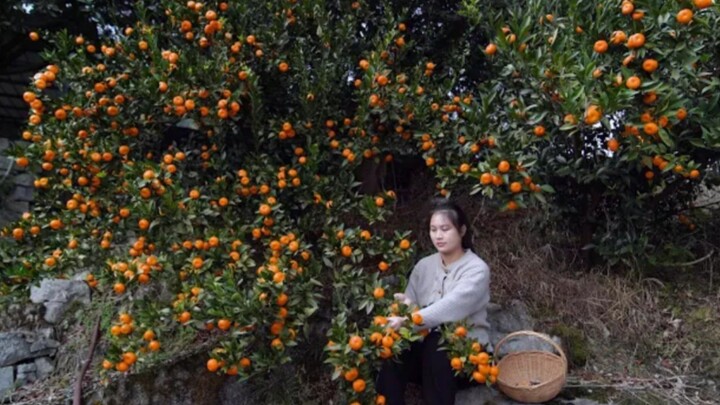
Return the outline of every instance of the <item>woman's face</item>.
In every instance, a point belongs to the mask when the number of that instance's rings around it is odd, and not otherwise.
[[[450,254],[462,249],[462,237],[466,229],[458,230],[452,223],[445,212],[437,212],[431,217],[430,226],[430,236],[434,246],[442,254]]]

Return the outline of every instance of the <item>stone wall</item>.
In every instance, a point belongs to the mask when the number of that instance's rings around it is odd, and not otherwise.
[[[24,331],[5,332],[0,334],[0,400],[16,387],[46,378],[53,372],[55,362],[54,358],[60,345],[58,341],[53,339],[53,328],[47,327],[32,332]]]

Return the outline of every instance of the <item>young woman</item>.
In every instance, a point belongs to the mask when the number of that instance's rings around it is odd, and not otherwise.
[[[421,341],[413,343],[409,349],[400,355],[400,362],[386,361],[378,376],[377,391],[385,396],[387,405],[404,404],[404,393],[407,382],[421,383],[425,403],[433,405],[453,405],[458,386],[464,383],[455,377],[446,351],[438,351],[439,329],[442,324],[465,320],[469,323],[468,336],[477,339],[485,348],[489,341],[489,325],[486,318],[486,311],[490,295],[490,270],[487,264],[472,251],[472,239],[466,215],[459,206],[444,199],[435,201],[429,215],[429,235],[437,252],[420,260],[414,267],[404,294],[396,294],[395,299],[418,307],[424,323],[416,329],[427,329],[431,332]],[[402,317],[389,317],[389,326],[396,329],[409,320]]]

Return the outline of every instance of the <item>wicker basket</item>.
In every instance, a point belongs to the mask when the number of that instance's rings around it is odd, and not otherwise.
[[[567,359],[562,349],[553,341],[544,335],[531,331],[519,331],[507,335],[495,346],[495,353],[499,354],[501,346],[508,340],[520,336],[530,336],[539,338],[551,344],[559,354],[550,353],[543,351],[523,351],[508,353],[498,363],[499,373],[497,379],[497,383],[500,390],[509,397],[519,402],[534,403],[539,403],[547,401],[555,397],[562,389],[566,381]]]

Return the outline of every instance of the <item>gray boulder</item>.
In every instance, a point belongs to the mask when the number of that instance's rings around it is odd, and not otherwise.
[[[90,289],[84,281],[76,280],[48,279],[43,279],[39,287],[31,286],[31,301],[34,303],[43,303],[45,307],[45,312],[44,319],[50,323],[55,323],[59,322],[69,305],[74,302],[79,302],[85,304],[90,304]]]
[[[525,305],[520,300],[513,300],[505,307],[491,303],[488,309],[488,321],[491,325],[490,338],[494,348],[497,349],[497,343],[506,336],[511,333],[522,330],[527,331],[531,331],[534,329],[535,321],[530,315]],[[552,345],[537,337],[525,336],[519,336],[510,339],[504,342],[499,352],[494,354],[501,356],[511,352],[522,351],[543,351],[554,352]],[[553,337],[553,341],[560,344],[559,338]]]
[[[30,351],[33,357],[53,356],[56,352],[58,347],[60,346],[60,342],[52,339],[47,339],[41,338],[31,344]]]
[[[39,357],[34,360],[34,365],[36,366],[36,370],[37,378],[42,380],[47,377],[53,372],[54,368],[54,364],[52,360],[48,357]]]
[[[23,334],[16,332],[8,332],[6,333],[0,333],[0,367],[11,365],[29,358],[33,357],[30,351],[30,346],[27,342]]]

